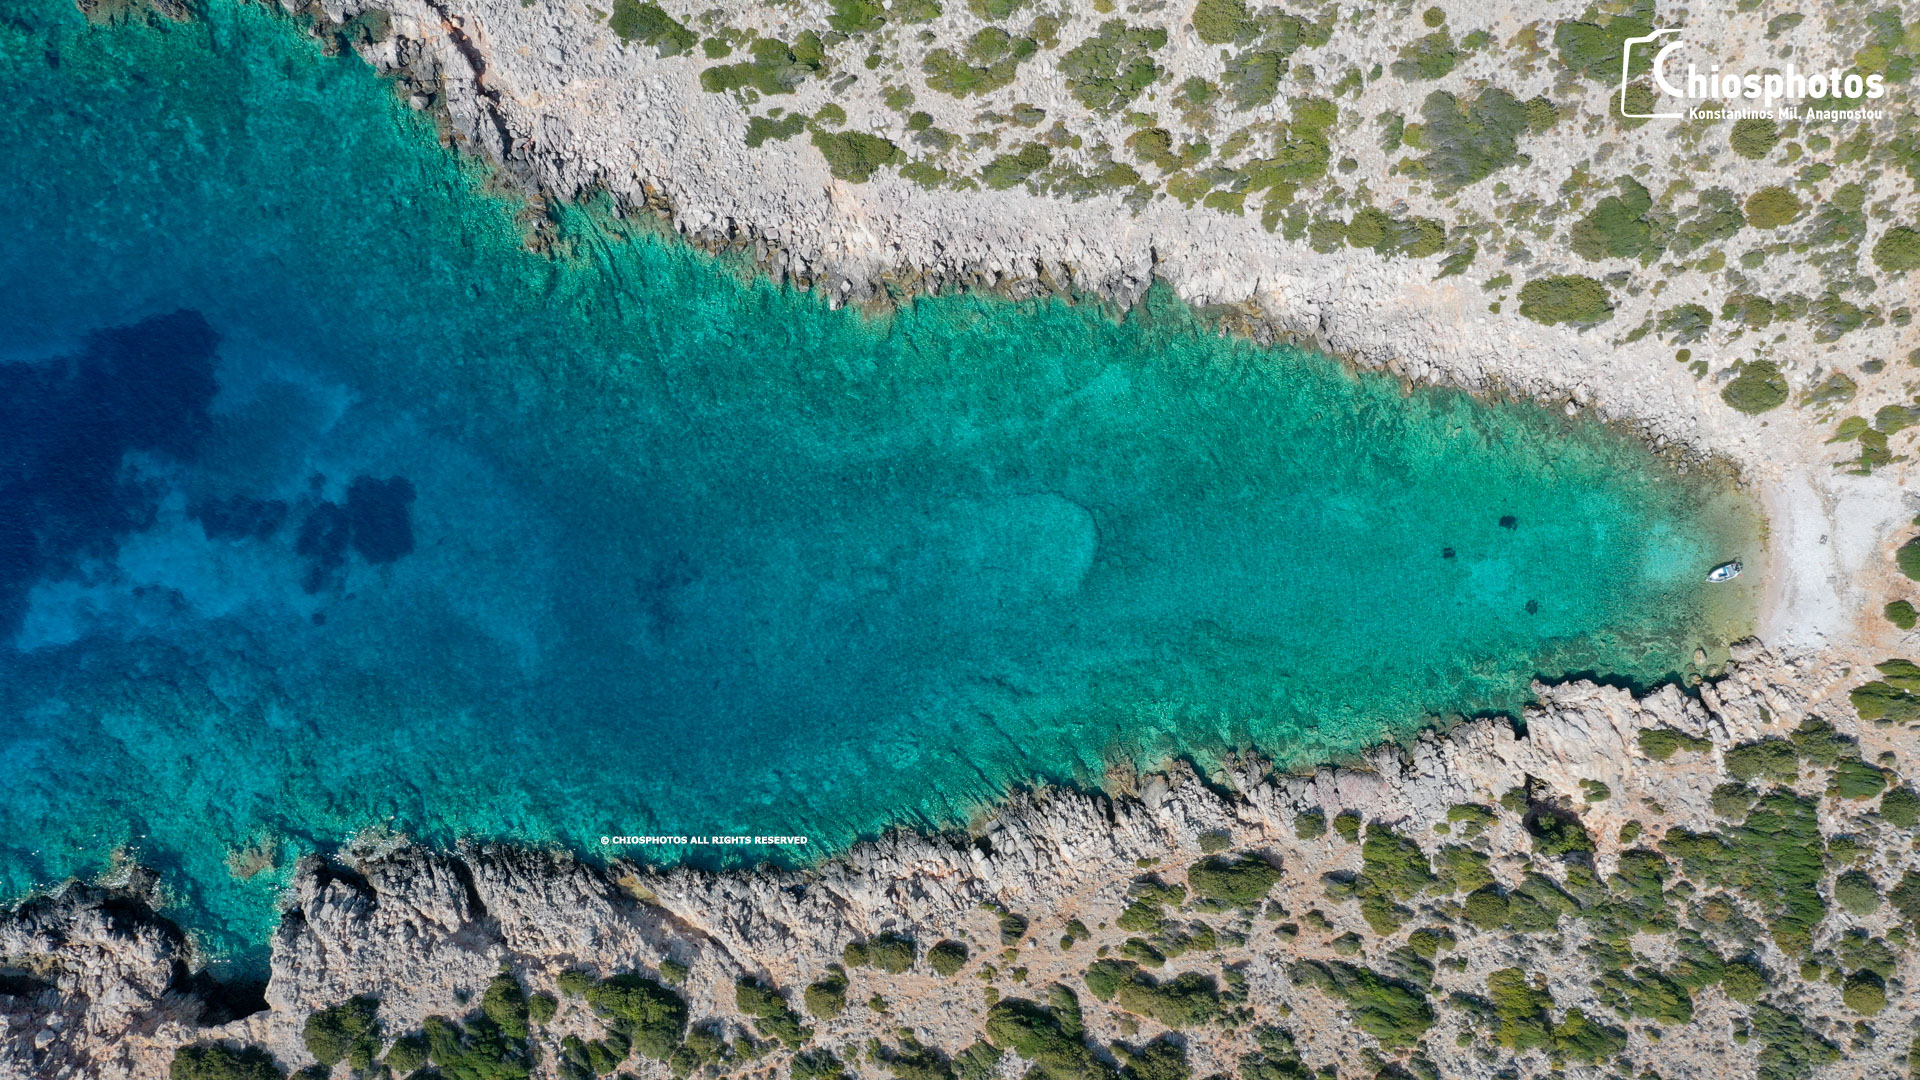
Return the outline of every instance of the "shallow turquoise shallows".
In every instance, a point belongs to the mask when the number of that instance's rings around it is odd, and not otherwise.
[[[104,868],[118,851],[164,868],[181,914],[229,964],[255,965],[292,858],[376,825],[432,840],[515,838],[601,851],[602,834],[799,834],[824,853],[893,824],[949,825],[1020,783],[1098,783],[1107,765],[1254,748],[1286,760],[1319,760],[1447,715],[1517,708],[1534,676],[1592,672],[1640,684],[1686,671],[1696,648],[1718,649],[1737,619],[1701,575],[1744,543],[1738,505],[1601,426],[1354,374],[1328,358],[1221,339],[1164,296],[1118,320],[1092,305],[925,299],[883,318],[836,310],[584,209],[565,211],[560,257],[527,252],[513,215],[361,62],[324,57],[293,25],[254,6],[216,1],[204,22],[90,29],[64,0],[31,0],[0,19],[0,601],[0,881],[7,895]],[[707,848],[713,863],[780,853]],[[626,848],[665,861],[684,850]]]

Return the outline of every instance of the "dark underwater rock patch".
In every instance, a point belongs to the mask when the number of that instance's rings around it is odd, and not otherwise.
[[[210,425],[208,409],[215,394],[214,357],[219,337],[200,312],[183,310],[90,334],[82,353],[38,363],[0,364],[0,635],[11,635],[25,614],[26,596],[36,581],[70,572],[84,557],[112,557],[121,538],[152,520],[160,491],[125,477],[123,468],[128,452],[146,452],[184,463],[193,462]]]
[[[348,488],[347,511],[350,522],[353,549],[371,564],[390,564],[413,551],[414,543],[410,509],[417,495],[413,486],[404,476],[379,480],[364,475],[355,477]]]

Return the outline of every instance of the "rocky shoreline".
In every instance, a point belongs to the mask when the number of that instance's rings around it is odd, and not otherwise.
[[[671,985],[693,1024],[728,1047],[711,1061],[651,1061],[637,1051],[619,1067],[635,1076],[750,1075],[823,1049],[857,1076],[896,1076],[899,1053],[937,1058],[949,1077],[999,1002],[1098,985],[1096,956],[1138,973],[1143,956],[1162,987],[1183,969],[1203,978],[1216,1005],[1202,1024],[1083,1003],[1088,1045],[1139,1045],[1164,1030],[1197,1076],[1232,1071],[1265,1031],[1285,1029],[1305,1069],[1366,1059],[1413,1068],[1408,1049],[1356,1025],[1343,999],[1301,974],[1303,962],[1350,967],[1424,989],[1430,1033],[1420,1052],[1446,1076],[1541,1075],[1557,1055],[1503,1045],[1471,1008],[1447,1008],[1448,995],[1478,995],[1490,972],[1520,965],[1561,1010],[1577,1007],[1618,1035],[1609,1057],[1656,1067],[1662,1077],[1737,1075],[1763,1047],[1727,1041],[1743,1006],[1712,984],[1690,989],[1687,1024],[1643,1023],[1612,1001],[1585,962],[1637,860],[1660,859],[1672,913],[1621,938],[1642,962],[1674,972],[1673,932],[1765,971],[1770,1001],[1790,1008],[1820,1044],[1846,1048],[1847,1075],[1890,1075],[1920,1005],[1896,975],[1866,1037],[1826,1018],[1849,1015],[1838,986],[1795,971],[1853,940],[1905,939],[1898,902],[1863,912],[1821,902],[1826,923],[1797,948],[1763,893],[1682,883],[1677,838],[1727,829],[1727,777],[1747,770],[1737,746],[1800,747],[1803,759],[1774,791],[1818,807],[1821,829],[1864,839],[1899,814],[1834,794],[1821,763],[1869,762],[1902,791],[1903,729],[1857,724],[1843,694],[1854,681],[1843,667],[1785,660],[1747,644],[1726,674],[1690,697],[1670,686],[1643,697],[1585,682],[1543,687],[1521,726],[1486,719],[1369,752],[1362,766],[1279,775],[1250,760],[1208,779],[1184,767],[1113,782],[1114,793],[1024,792],[962,834],[892,834],[807,870],[722,873],[583,863],[566,854],[482,845],[442,853],[413,848],[299,866],[263,990],[222,988],[194,977],[191,944],[151,908],[153,878],[136,872],[119,888],[76,885],[0,919],[8,988],[0,1004],[0,1076],[162,1076],[182,1046],[256,1047],[288,1071],[314,1066],[310,1018],[356,998],[376,1001],[383,1048],[439,1018],[470,1018],[501,973],[560,1007],[528,1034],[532,1075],[565,1075],[570,1049],[605,1036],[608,1013],[567,994],[568,981],[632,974]],[[798,1043],[742,1007],[741,984],[777,989],[798,1021],[802,989],[840,981],[840,1008],[811,1020]],[[1367,909],[1367,885],[1389,837],[1414,844],[1425,885],[1391,894],[1393,916]],[[1257,899],[1208,900],[1199,870],[1210,859],[1248,859],[1278,870]],[[1884,837],[1849,848],[1853,862],[1883,889],[1920,866],[1912,847]],[[1443,962],[1409,974],[1407,931],[1418,925],[1448,942]],[[1556,883],[1544,924],[1504,921],[1542,879]],[[1541,821],[1574,821],[1588,843],[1545,857]],[[885,941],[909,943],[904,967],[850,964]],[[1141,917],[1142,891],[1177,886],[1184,903]],[[960,972],[932,970],[934,943],[958,947]],[[1499,922],[1475,913],[1473,896],[1502,896]],[[1436,1049],[1457,1034],[1464,1048],[1491,1036],[1493,1053]],[[1807,716],[1828,717],[1838,729],[1809,742]],[[861,1060],[868,1039],[901,1044]]]

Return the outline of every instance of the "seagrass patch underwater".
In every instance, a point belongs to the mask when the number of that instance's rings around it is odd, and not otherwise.
[[[7,896],[107,867],[117,851],[164,868],[181,917],[233,964],[257,962],[293,858],[373,826],[434,840],[509,838],[597,850],[603,834],[805,834],[827,852],[896,822],[947,825],[1020,782],[1097,782],[1108,762],[1256,748],[1280,758],[1322,758],[1453,713],[1517,708],[1533,677],[1591,671],[1639,683],[1671,677],[1740,630],[1748,585],[1710,593],[1705,568],[1751,550],[1751,512],[1741,500],[1596,424],[1351,373],[1329,358],[1217,338],[1166,294],[1118,320],[1091,307],[967,298],[925,299],[881,319],[833,309],[582,209],[563,211],[564,258],[523,251],[513,213],[357,60],[325,58],[283,18],[222,0],[191,24],[89,28],[64,0],[32,0],[0,20],[0,217],[0,840],[0,888]]]

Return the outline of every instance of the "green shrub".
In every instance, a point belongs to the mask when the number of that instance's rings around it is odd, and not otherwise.
[[[1565,1059],[1590,1065],[1598,1065],[1616,1059],[1627,1047],[1627,1033],[1621,1029],[1595,1022],[1581,1009],[1576,1007],[1568,1010],[1565,1020],[1553,1025],[1552,1046],[1554,1053]]]
[[[1722,833],[1697,834],[1684,829],[1669,830],[1661,844],[1662,850],[1682,863],[1690,880],[1703,888],[1734,888],[1763,911],[1776,942],[1788,953],[1804,954],[1810,946],[1813,930],[1825,916],[1826,907],[1819,890],[1825,878],[1816,802],[1779,788],[1758,801],[1741,825]]]
[[[1910,580],[1920,581],[1920,536],[1916,536],[1903,544],[1895,553],[1896,567]],[[1920,689],[1919,685],[1909,689]]]
[[[998,932],[1001,945],[1010,947],[1018,945],[1026,934],[1030,924],[1025,917],[1009,912],[1001,915],[998,921]]]
[[[512,975],[503,973],[494,978],[483,993],[481,1003],[482,1013],[508,1036],[514,1038],[526,1038],[529,1033],[530,1008],[524,990]]]
[[[869,940],[867,947],[868,962],[880,971],[891,974],[902,974],[911,969],[916,959],[917,948],[912,938],[895,933],[883,933]]]
[[[1637,0],[1630,9],[1619,13],[1603,14],[1598,7],[1590,7],[1580,19],[1562,22],[1555,28],[1554,41],[1560,61],[1569,69],[1593,81],[1604,83],[1617,83],[1621,75],[1621,59],[1627,38],[1649,36],[1654,28],[1655,10],[1653,0]],[[1629,70],[1635,75],[1645,72],[1653,50],[1642,48],[1632,58],[1634,66]]]
[[[1920,821],[1920,795],[1910,786],[1904,785],[1889,791],[1882,797],[1879,810],[1880,816],[1889,823],[1899,828],[1911,828]]]
[[[1757,330],[1766,328],[1773,321],[1775,310],[1773,303],[1764,297],[1748,293],[1738,293],[1729,297],[1723,304],[1720,317],[1724,320],[1737,321],[1749,328]]]
[[[1184,1046],[1163,1036],[1139,1050],[1131,1050],[1122,1045],[1116,1045],[1116,1052],[1126,1061],[1122,1073],[1124,1080],[1189,1080],[1192,1075]]]
[[[1905,673],[1912,666],[1908,661],[1890,660],[1877,666],[1886,678],[1863,684],[1850,692],[1850,699],[1860,717],[1869,722],[1887,721],[1894,723],[1906,723],[1920,719],[1920,679]]]
[[[1711,188],[1704,191],[1675,226],[1668,245],[1673,252],[1684,256],[1709,245],[1731,239],[1747,222],[1736,197],[1729,189]]]
[[[1653,199],[1647,189],[1632,177],[1622,176],[1615,181],[1619,193],[1599,199],[1587,216],[1576,222],[1570,231],[1570,245],[1575,253],[1588,260],[1650,257],[1659,250],[1654,240],[1654,227],[1647,217],[1653,206]]]
[[[1529,280],[1520,291],[1520,314],[1544,325],[1568,324],[1578,327],[1592,326],[1611,318],[1614,310],[1610,293],[1604,285],[1595,279],[1579,275],[1559,275]]]
[[[1422,105],[1423,129],[1421,144],[1427,149],[1419,164],[1420,171],[1444,194],[1473,184],[1518,160],[1518,137],[1528,130],[1528,111],[1526,105],[1501,88],[1484,88],[1469,102],[1441,90],[1429,94]]]
[[[589,972],[579,969],[569,969],[561,973],[557,979],[557,984],[562,993],[570,997],[582,997],[587,995],[594,985],[595,979]]]
[[[1308,841],[1324,836],[1327,830],[1327,820],[1324,811],[1316,808],[1296,815],[1294,825],[1295,834],[1298,839]]]
[[[1273,102],[1277,95],[1281,78],[1288,66],[1286,55],[1280,51],[1262,49],[1238,52],[1227,61],[1221,76],[1221,88],[1235,110],[1244,111],[1263,107]]]
[[[1213,856],[1189,866],[1187,874],[1188,881],[1197,896],[1237,907],[1243,907],[1258,903],[1279,880],[1280,872],[1264,859],[1253,855],[1244,855],[1237,858]]]
[[[844,1011],[847,1001],[848,981],[843,970],[834,967],[827,977],[813,983],[806,988],[803,995],[803,1004],[810,1015],[821,1020],[830,1020],[838,1016]]]
[[[827,1049],[815,1049],[795,1054],[790,1064],[790,1080],[849,1080],[849,1074],[837,1056]]]
[[[862,132],[825,132],[817,129],[812,132],[811,141],[825,158],[834,177],[854,183],[867,182],[880,167],[895,163],[903,158],[895,144],[882,137]]]
[[[1349,1005],[1355,1026],[1389,1049],[1414,1046],[1433,1025],[1435,1014],[1425,993],[1411,983],[1385,977],[1370,969],[1341,962],[1302,961],[1291,965],[1290,974],[1295,983],[1314,986]]]
[[[806,77],[820,69],[822,63],[817,37],[809,43],[810,31],[793,47],[773,38],[757,38],[748,50],[752,59],[733,64],[708,67],[701,72],[700,80],[703,90],[717,93],[750,89],[766,95],[791,94]]]
[[[960,971],[968,959],[968,951],[965,944],[949,939],[935,944],[928,952],[927,957],[929,965],[934,971],[943,977],[950,977]]]
[[[1214,979],[1192,972],[1184,973],[1164,983],[1137,969],[1130,979],[1120,982],[1115,991],[1115,1004],[1121,1009],[1153,1020],[1168,1028],[1178,1029],[1202,1026],[1212,1020],[1219,1010],[1219,996]]]
[[[680,997],[658,982],[636,974],[618,974],[599,981],[586,994],[588,1004],[596,1013],[619,1021],[630,1033],[634,1047],[647,1057],[664,1061],[679,1043],[686,1027],[687,1007]]]
[[[1711,740],[1695,737],[1671,728],[1653,728],[1640,730],[1636,737],[1641,750],[1655,760],[1664,762],[1670,760],[1675,753],[1681,750],[1701,752],[1711,749]]]
[[[1334,818],[1333,825],[1335,832],[1347,843],[1358,843],[1363,818],[1355,811],[1349,810],[1341,813]]]
[[[1029,180],[1035,172],[1047,166],[1052,161],[1052,151],[1046,146],[1037,142],[1029,142],[1014,153],[998,155],[983,168],[981,175],[983,183],[991,190],[1006,190]]]
[[[1833,893],[1836,901],[1848,912],[1857,916],[1869,915],[1881,906],[1882,898],[1874,880],[1863,871],[1853,870],[1841,874],[1834,880]]]
[[[1878,1015],[1888,1004],[1885,980],[1873,971],[1861,969],[1846,977],[1842,987],[1842,998],[1847,1007],[1862,1015],[1869,1016]]]
[[[691,50],[698,40],[697,35],[669,15],[659,5],[643,0],[614,0],[607,25],[624,41],[638,41],[645,45],[656,47],[660,56],[665,57],[682,54]]]
[[[1721,981],[1722,988],[1731,999],[1746,1005],[1753,1005],[1770,986],[1765,971],[1756,960],[1749,958],[1730,962],[1724,968]]]
[[[531,1021],[544,1026],[552,1021],[557,1012],[558,1002],[551,994],[535,993],[528,996],[528,1014]]]
[[[1084,1026],[1076,1000],[1067,992],[1050,1007],[1028,999],[1008,998],[994,1003],[988,1011],[985,1029],[986,1038],[997,1050],[1013,1052],[1034,1063],[1040,1080],[1097,1080],[1106,1071],[1084,1043]]]
[[[1390,67],[1395,76],[1408,81],[1428,81],[1440,78],[1451,72],[1458,63],[1460,51],[1450,33],[1443,28],[1411,42],[1400,49],[1398,57]]]
[[[1857,759],[1841,760],[1834,769],[1827,791],[1827,795],[1851,799],[1866,799],[1878,796],[1887,785],[1886,772],[1871,764]]]
[[[169,1073],[171,1080],[284,1080],[285,1073],[265,1051],[255,1047],[248,1047],[236,1050],[221,1044],[200,1044],[177,1048],[171,1061]]]
[[[1901,630],[1912,630],[1920,621],[1920,614],[1909,600],[1898,600],[1888,603],[1883,609],[1883,616]]]
[[[1790,224],[1803,214],[1805,207],[1801,200],[1785,187],[1771,186],[1752,195],[1745,204],[1746,220],[1749,225],[1763,229],[1774,229]]]
[[[1242,0],[1198,0],[1194,9],[1191,22],[1198,37],[1207,44],[1218,45],[1251,39],[1259,28]]]
[[[1745,414],[1754,415],[1766,412],[1784,403],[1790,395],[1790,388],[1784,375],[1774,362],[1766,359],[1741,362],[1736,369],[1736,376],[1722,388],[1721,397],[1727,405]]]
[[[811,1037],[811,1031],[803,1026],[800,1020],[777,990],[749,977],[744,977],[736,981],[736,1005],[742,1014],[754,1018],[756,1030],[766,1037],[776,1039],[789,1048],[798,1048]]]
[[[532,1051],[525,1040],[508,1037],[493,1023],[483,1017],[475,1020],[465,1027],[444,1017],[432,1016],[423,1021],[423,1032],[431,1062],[444,1076],[482,1080],[525,1080],[530,1074]],[[626,1055],[626,1041],[620,1038],[620,1056]]]
[[[1519,1052],[1550,1045],[1552,1041],[1551,1018],[1548,1011],[1553,1005],[1552,997],[1543,990],[1534,989],[1525,972],[1518,968],[1506,968],[1492,972],[1487,979],[1488,992],[1499,1020],[1497,1042],[1503,1047]]]
[[[1766,118],[1746,118],[1735,121],[1729,137],[1729,142],[1735,153],[1752,160],[1764,159],[1779,142],[1781,136],[1774,121]]]
[[[1121,19],[1111,19],[1103,23],[1097,31],[1060,58],[1059,70],[1073,96],[1087,107],[1099,112],[1115,112],[1129,104],[1160,76],[1161,72],[1149,54],[1164,47],[1167,42],[1166,30],[1156,27],[1128,27]]]
[[[1900,273],[1920,267],[1920,230],[1905,226],[1896,226],[1885,232],[1873,248],[1872,257],[1875,264],[1888,273]]]
[[[1838,1060],[1841,1055],[1837,1048],[1807,1029],[1799,1017],[1768,1004],[1761,1004],[1754,1009],[1749,1021],[1752,1037],[1761,1044],[1757,1065],[1756,1080],[1805,1080],[1824,1066]]]
[[[429,1059],[427,1042],[423,1035],[414,1034],[395,1040],[384,1058],[384,1063],[394,1076],[404,1078],[426,1067]]]
[[[567,1035],[562,1040],[562,1077],[568,1080],[613,1073],[629,1056],[631,1049],[630,1039],[618,1032],[611,1032],[603,1039],[588,1041],[574,1035]],[[675,1051],[670,1057],[679,1056],[684,1047]],[[463,1078],[465,1074],[455,1073]]]
[[[319,1063],[329,1068],[352,1056],[360,1060],[358,1067],[366,1067],[378,1052],[380,1043],[376,1016],[378,1001],[373,997],[359,996],[346,1002],[312,1014],[307,1018],[303,1030],[303,1044]]]
[[[1016,76],[1019,65],[1038,51],[1038,43],[1028,37],[1014,38],[998,27],[987,27],[973,35],[960,56],[946,48],[937,48],[929,52],[923,61],[923,70],[930,88],[958,97],[988,93],[1010,84]]]
[[[1666,336],[1671,343],[1679,345],[1690,344],[1703,338],[1712,325],[1713,317],[1704,306],[1697,304],[1682,304],[1661,312],[1657,326],[1660,333]]]

